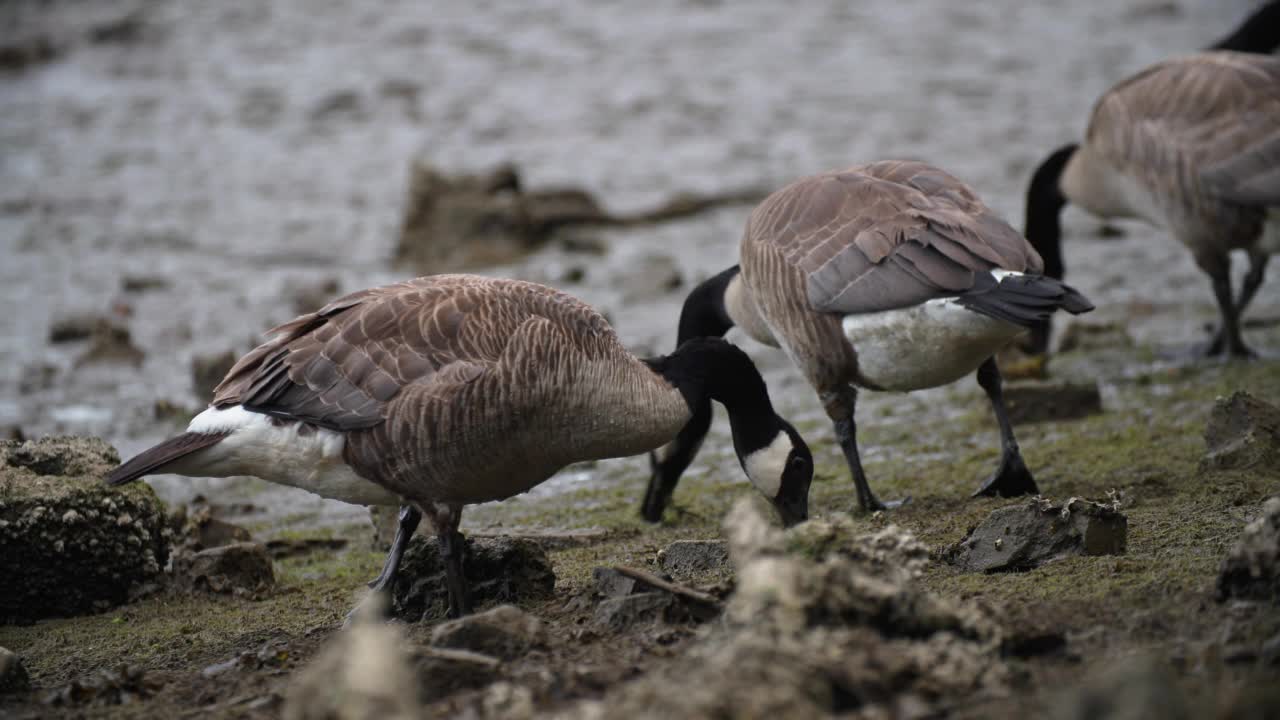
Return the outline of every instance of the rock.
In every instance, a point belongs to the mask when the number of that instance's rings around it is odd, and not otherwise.
[[[176,532],[183,540],[183,548],[194,552],[236,543],[251,541],[250,533],[242,527],[216,518],[208,507],[196,507],[188,512],[184,512],[170,520]]]
[[[1117,322],[1102,322],[1082,320],[1072,320],[1067,323],[1059,342],[1058,352],[1067,352],[1075,350],[1088,351],[1121,348],[1131,348],[1134,343],[1124,326]]]
[[[682,287],[684,280],[678,264],[670,255],[648,252],[629,258],[624,265],[626,270],[615,277],[614,285],[621,290],[625,302],[633,302],[656,299]]]
[[[45,704],[59,706],[100,706],[128,704],[155,695],[165,684],[161,676],[149,673],[141,667],[122,664],[117,666],[96,671],[85,678],[75,680],[46,694],[43,699]]]
[[[55,320],[50,327],[49,334],[49,342],[55,344],[85,340],[89,339],[92,335],[95,327],[101,323],[109,323],[110,321],[100,316],[91,314],[78,314],[63,317]]]
[[[1205,430],[1207,452],[1201,461],[1201,470],[1254,468],[1272,475],[1280,476],[1280,408],[1261,400],[1246,392],[1237,391],[1228,398],[1220,398],[1216,401]]]
[[[238,542],[192,553],[184,552],[175,556],[174,575],[180,585],[190,590],[217,593],[227,593],[245,597],[260,597],[274,586],[275,580],[271,558],[263,544],[248,542]]]
[[[535,226],[521,197],[513,168],[500,168],[489,175],[450,178],[426,163],[416,161],[411,168],[409,195],[395,259],[423,271],[444,272],[508,262],[528,252],[545,240],[545,234]]]
[[[1050,704],[1054,720],[1145,720],[1150,717],[1165,720],[1189,720],[1194,717],[1203,717],[1192,711],[1176,677],[1168,667],[1151,658],[1136,661],[1130,660],[1113,666],[1093,675],[1078,688],[1067,691]]]
[[[76,367],[101,363],[124,363],[140,367],[146,354],[133,344],[130,331],[125,327],[106,320],[96,322],[90,335],[90,344],[74,363]]]
[[[1259,652],[1260,659],[1264,665],[1274,667],[1280,664],[1280,633],[1277,633],[1264,643]]]
[[[477,607],[491,603],[522,604],[550,598],[554,591],[555,576],[545,552],[538,544],[530,541],[507,538],[468,538],[463,565],[473,605]],[[411,620],[444,618],[447,612],[448,598],[444,569],[437,539],[415,536],[405,553],[398,576],[392,588],[392,608],[394,616]]]
[[[192,359],[191,366],[191,372],[193,392],[197,398],[206,401],[212,399],[214,389],[223,379],[238,359],[238,355],[233,351],[229,350],[219,354],[197,356]]]
[[[0,695],[30,690],[30,679],[27,671],[20,657],[6,648],[0,647]]]
[[[313,662],[297,674],[287,691],[282,716],[287,720],[409,720],[422,716],[415,689],[418,682],[410,657],[402,648],[403,640],[396,625],[377,622],[357,622],[352,628],[335,634],[334,638]]]
[[[49,62],[62,55],[63,49],[57,46],[49,37],[41,35],[22,38],[7,37],[4,44],[0,44],[0,71],[9,72],[19,72],[30,66]]]
[[[1010,674],[1000,657],[1000,629],[977,608],[937,597],[915,587],[908,571],[895,571],[894,565],[911,563],[919,544],[898,530],[899,541],[878,546],[861,535],[839,532],[852,525],[841,522],[783,532],[749,499],[738,503],[726,522],[730,554],[738,581],[723,622],[692,643],[683,655],[636,679],[611,686],[600,699],[581,702],[558,711],[557,717],[579,718],[746,717],[904,717],[941,716],[974,694],[1007,692]],[[645,595],[635,595],[606,602],[632,601]],[[878,557],[884,562],[878,567],[867,559]]]
[[[156,290],[167,289],[170,285],[168,280],[159,276],[147,276],[145,275],[135,276],[125,275],[121,281],[121,289],[126,292],[139,293]]]
[[[1051,381],[1027,381],[1006,384],[1003,392],[1009,419],[1014,424],[1070,420],[1091,416],[1102,412],[1101,396],[1096,383],[1074,383]]]
[[[683,540],[671,543],[659,556],[659,564],[662,570],[676,580],[685,583],[703,580],[722,580],[731,576],[732,570],[729,561],[727,544],[723,541],[715,540],[694,541]]]
[[[1217,596],[1220,602],[1232,598],[1258,599],[1280,604],[1280,497],[1271,497],[1263,503],[1260,515],[1245,527],[1239,539],[1222,561],[1217,582]]]
[[[626,576],[613,568],[603,567],[595,567],[592,572],[596,593],[600,596],[606,598],[622,597],[633,594],[639,591],[639,582],[634,578]]]
[[[291,283],[286,286],[285,293],[292,297],[294,312],[300,315],[316,311],[340,296],[341,283],[335,276],[320,280],[296,284]]]
[[[642,592],[618,597],[608,598],[597,605],[593,619],[594,624],[613,632],[622,632],[639,625],[660,622],[678,622],[686,619],[681,605],[677,599],[668,593],[660,592]]]
[[[425,648],[420,650],[415,660],[419,698],[423,703],[438,699],[458,690],[482,687],[495,681],[499,678],[500,661],[492,656],[464,650],[437,648]]]
[[[33,620],[41,617],[68,616],[98,611],[127,601],[158,578],[169,557],[171,534],[163,505],[145,482],[112,489],[101,478],[120,461],[115,449],[100,439],[67,436],[22,442],[0,441],[0,580],[0,622]]]
[[[546,642],[546,634],[541,620],[511,605],[502,605],[487,611],[443,623],[432,632],[431,643],[434,647],[467,650],[507,660],[515,658]]]
[[[1070,555],[1107,555],[1124,553],[1127,539],[1127,519],[1114,505],[1073,498],[1058,506],[1043,498],[1036,498],[1019,504],[996,509],[963,540],[946,553],[950,562],[965,570],[987,572],[1029,569]]]

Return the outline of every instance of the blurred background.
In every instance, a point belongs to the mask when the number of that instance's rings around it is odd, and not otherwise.
[[[1028,175],[1046,152],[1081,135],[1094,99],[1116,81],[1157,60],[1212,44],[1255,7],[1253,0],[1192,0],[944,3],[915,0],[849,2],[373,2],[300,0],[193,2],[5,2],[0,3],[0,428],[5,435],[100,434],[127,456],[182,428],[232,359],[262,340],[262,331],[343,293],[419,274],[463,269],[552,283],[603,309],[627,344],[642,354],[669,350],[681,301],[691,285],[733,263],[751,198],[804,174],[875,159],[914,158],[936,163],[969,183],[1017,228]],[[1184,345],[1203,339],[1202,326],[1217,319],[1210,288],[1183,248],[1156,229],[1128,223],[1118,238],[1075,209],[1064,217],[1070,280],[1099,304],[1098,319],[1120,319],[1140,343]],[[172,502],[215,488],[222,499],[254,496],[260,521],[280,523],[355,520],[364,510],[250,480],[158,480],[152,482]],[[814,396],[782,354],[743,342],[765,371],[781,411],[795,419],[825,422]],[[691,197],[709,199],[706,210],[652,223],[652,211]],[[535,493],[597,481],[591,469],[570,469]],[[1250,316],[1276,316],[1280,302],[1275,282],[1263,288]],[[464,227],[456,241],[489,246],[422,250],[454,223]],[[693,470],[732,457],[728,442],[711,442]],[[948,393],[978,394],[966,384],[910,396],[922,409]],[[639,458],[626,461],[639,497],[648,466]],[[437,192],[463,199],[432,207]],[[863,457],[884,452],[871,439]],[[874,394],[859,413],[876,413]]]

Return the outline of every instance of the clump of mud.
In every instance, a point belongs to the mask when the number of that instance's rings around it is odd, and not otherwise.
[[[125,602],[149,588],[169,559],[170,537],[164,507],[149,486],[140,482],[123,488],[110,488],[101,481],[104,474],[120,462],[116,450],[100,439],[66,436],[24,442],[0,441],[0,573],[5,591],[0,594],[0,622],[25,622],[44,617],[74,615],[97,611]]]
[[[1217,594],[1220,601],[1235,597],[1261,599],[1280,604],[1280,497],[1273,497],[1264,502],[1260,515],[1246,526],[1240,538],[1223,561],[1217,582]]]
[[[463,566],[472,602],[478,607],[501,603],[524,604],[550,598],[554,593],[555,575],[545,551],[533,541],[511,538],[467,538]],[[441,619],[446,616],[449,603],[444,565],[437,538],[413,537],[404,555],[397,578],[391,589],[391,607],[393,616],[411,621]]]
[[[914,586],[914,579],[927,561],[927,549],[906,533],[891,527],[871,535],[854,535],[847,519],[812,521],[787,532],[772,527],[750,500],[737,505],[726,520],[731,556],[739,582],[727,606],[724,626],[695,644],[686,655],[663,668],[614,689],[601,699],[579,703],[567,711],[570,717],[811,717],[845,712],[847,717],[922,716],[939,712],[975,693],[1003,693],[1010,674],[1000,657],[1000,633],[996,625],[975,608],[942,599]]]

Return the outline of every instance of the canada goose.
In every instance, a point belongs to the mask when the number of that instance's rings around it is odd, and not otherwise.
[[[1098,216],[1139,218],[1167,229],[1190,249],[1198,266],[1210,277],[1223,322],[1204,350],[1205,355],[1252,356],[1240,334],[1240,317],[1262,282],[1269,255],[1280,250],[1280,58],[1252,53],[1273,51],[1280,43],[1280,2],[1272,2],[1259,10],[1211,51],[1158,63],[1115,85],[1095,103],[1083,144],[1069,144],[1052,152],[1033,173],[1026,195],[1026,236],[1044,258],[1046,276],[1064,277],[1059,216],[1068,201]],[[1238,297],[1232,295],[1229,250],[1245,249],[1251,264]],[[1051,335],[1048,318],[1033,329],[1029,344],[1035,352],[1046,352]]]
[[[1026,240],[985,206],[967,185],[939,169],[917,162],[878,162],[801,179],[767,197],[750,215],[740,247],[741,263],[702,283],[687,297],[679,320],[678,339],[722,335],[735,325],[760,342],[783,348],[815,389],[834,425],[864,510],[885,508],[868,487],[858,454],[854,416],[857,386],[875,390],[907,391],[948,384],[973,371],[990,400],[1001,431],[1002,455],[998,471],[974,494],[1007,496],[1038,491],[1022,458],[1003,405],[1001,376],[992,355],[1035,321],[1060,308],[1076,314],[1093,308],[1078,291],[1039,275],[1042,261]],[[693,458],[711,422],[711,407],[704,402],[674,442],[653,453],[653,474],[641,514],[657,522],[679,478]]]
[[[763,380],[746,354],[726,341],[693,340],[667,356],[642,360],[627,352],[603,316],[572,296],[535,283],[462,275],[438,275],[353,293],[271,330],[275,337],[242,357],[215,390],[211,406],[192,420],[186,432],[139,454],[110,473],[105,480],[115,486],[156,472],[209,477],[252,475],[345,502],[402,506],[398,531],[381,574],[370,586],[380,590],[392,583],[406,545],[423,514],[431,521],[445,557],[452,615],[468,613],[458,528],[463,505],[508,498],[532,488],[571,462],[639,454],[673,439],[697,408],[714,398],[728,408],[738,460],[755,486],[771,499],[788,525],[805,519],[813,464],[809,450],[794,428],[774,413]]]

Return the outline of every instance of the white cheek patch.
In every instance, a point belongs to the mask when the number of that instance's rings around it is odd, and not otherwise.
[[[781,430],[769,445],[745,456],[743,460],[744,469],[749,478],[759,491],[771,499],[775,498],[780,488],[786,464],[793,447],[790,437]]]

